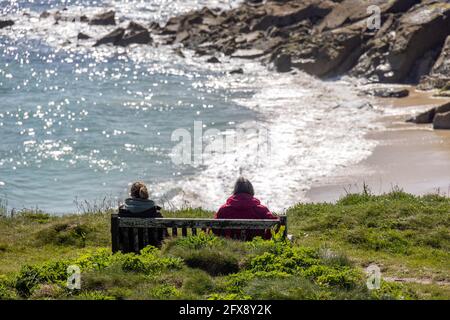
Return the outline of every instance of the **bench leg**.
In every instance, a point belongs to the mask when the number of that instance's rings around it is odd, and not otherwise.
[[[120,245],[119,223],[118,217],[117,215],[112,215],[111,218],[111,237],[112,249],[112,253],[115,253],[119,251],[120,249],[119,245]]]

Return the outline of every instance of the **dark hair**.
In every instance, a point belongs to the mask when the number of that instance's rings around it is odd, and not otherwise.
[[[253,186],[249,180],[243,177],[239,177],[236,182],[234,188],[233,194],[245,193],[254,196],[254,190]]]
[[[138,181],[138,182],[133,183],[131,187],[130,194],[132,198],[143,199],[148,199],[149,197],[148,191],[146,185],[142,182]]]

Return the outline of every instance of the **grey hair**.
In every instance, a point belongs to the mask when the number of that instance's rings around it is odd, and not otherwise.
[[[254,190],[253,186],[249,180],[243,177],[239,177],[236,182],[234,187],[233,194],[245,193],[254,196]]]

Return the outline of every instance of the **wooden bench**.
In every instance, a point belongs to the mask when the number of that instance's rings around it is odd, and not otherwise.
[[[280,216],[278,220],[228,219],[205,219],[183,218],[144,218],[122,217],[117,214],[111,214],[112,252],[138,252],[149,244],[157,242],[167,237],[172,237],[193,235],[197,234],[198,230],[206,231],[212,229],[217,234],[224,235],[226,230],[236,230],[236,232],[232,232],[233,238],[244,241],[249,240],[247,236],[248,231],[275,229],[277,231],[284,225],[283,237],[287,236],[287,216]]]

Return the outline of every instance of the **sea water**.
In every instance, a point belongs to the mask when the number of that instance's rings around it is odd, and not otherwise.
[[[224,202],[231,192],[234,180],[242,173],[253,182],[257,197],[275,211],[280,211],[305,199],[306,191],[314,184],[341,168],[357,163],[369,155],[376,143],[364,137],[374,127],[377,114],[367,99],[360,96],[352,79],[324,82],[302,73],[278,74],[254,61],[240,60],[219,56],[220,64],[205,63],[207,57],[197,57],[186,49],[182,58],[169,46],[135,45],[125,48],[109,46],[92,47],[96,38],[113,30],[115,26],[89,26],[85,23],[60,21],[57,25],[53,18],[40,19],[39,15],[45,10],[66,9],[64,15],[90,15],[114,8],[120,25],[126,26],[130,20],[147,25],[154,21],[162,23],[172,16],[205,6],[227,9],[236,5],[239,1],[198,0],[76,1],[36,0],[32,1],[0,1],[2,19],[9,18],[17,22],[13,27],[0,30],[0,197],[7,200],[9,209],[37,208],[56,214],[76,212],[85,200],[91,203],[107,198],[114,203],[127,197],[127,191],[131,182],[141,180],[147,183],[152,197],[169,209],[190,206],[214,210]],[[199,146],[202,154],[200,163],[180,163],[174,160],[174,150],[180,142],[174,132],[190,132],[194,137],[195,125],[200,126],[203,135],[214,133]],[[222,152],[204,152],[212,141],[224,141],[230,133],[240,136]],[[92,36],[91,40],[76,40],[79,31]],[[237,68],[243,68],[244,74],[229,74]]]

